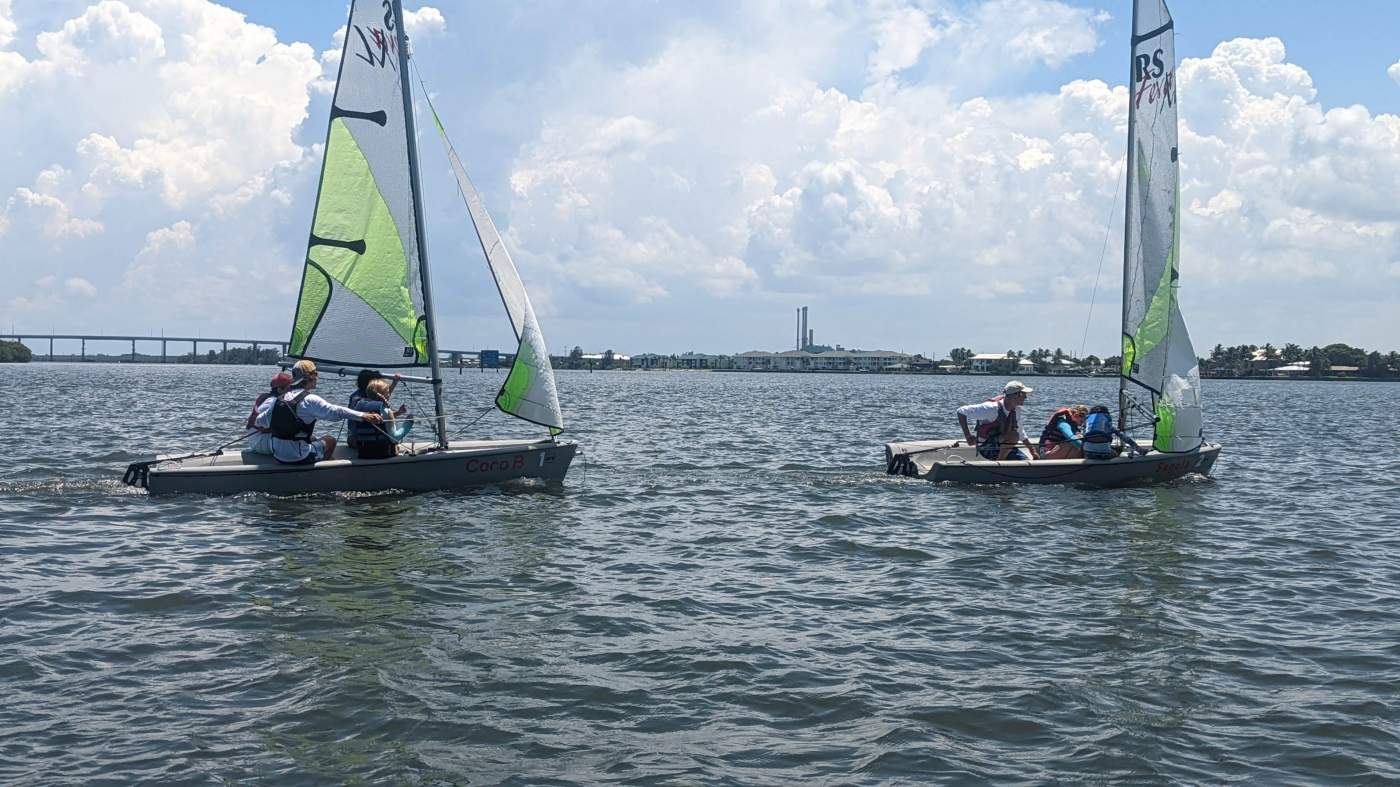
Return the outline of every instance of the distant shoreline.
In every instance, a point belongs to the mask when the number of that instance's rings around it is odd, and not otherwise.
[[[558,368],[554,371],[575,371],[579,372],[602,371],[648,373],[731,373],[862,376],[963,377],[1021,378],[1043,380],[1062,378],[1085,379],[1116,379],[1115,375],[1097,375],[1068,373],[1055,375],[970,372],[910,371],[814,370],[695,369],[661,368],[645,369],[576,369]],[[144,357],[139,354],[135,362],[128,357],[108,356],[101,358],[90,356],[84,359],[74,356],[56,356],[53,360],[35,359],[24,363],[28,365],[51,363],[68,363],[88,365],[223,366],[273,366],[277,364],[205,362],[192,363],[187,360],[162,362],[159,357]],[[1313,377],[1304,375],[1287,377],[1265,376],[1202,376],[1202,380],[1234,380],[1256,382],[1287,382],[1298,381],[1321,382],[1400,382],[1400,377],[1330,376]],[[442,369],[480,370],[476,367],[444,365]]]
[[[729,369],[652,369],[648,370],[620,370],[625,371],[663,372],[701,372],[779,374],[823,374],[846,375],[942,377],[991,377],[1036,379],[1041,380],[1061,378],[1092,379],[1117,379],[1116,375],[1106,374],[1096,375],[1067,373],[1055,375],[972,372],[942,372],[886,371],[824,370],[751,370]],[[1307,376],[1287,377],[1265,376],[1202,376],[1201,380],[1238,380],[1256,382],[1312,381],[1321,382],[1400,382],[1400,377],[1328,376],[1315,377]]]

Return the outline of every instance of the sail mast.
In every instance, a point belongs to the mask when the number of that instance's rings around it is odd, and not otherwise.
[[[1133,174],[1134,170],[1136,111],[1134,97],[1136,82],[1135,54],[1138,19],[1138,0],[1134,0],[1130,26],[1129,77],[1127,88],[1129,103],[1127,154],[1124,160],[1126,172],[1122,299],[1120,351],[1119,374],[1119,409],[1118,428],[1127,430],[1126,418],[1128,409],[1127,387],[1129,370],[1125,368],[1123,355],[1127,352],[1126,343],[1122,339],[1128,337],[1129,300],[1131,296],[1130,285],[1130,241],[1132,234],[1129,229],[1134,210]]]
[[[1123,167],[1127,172],[1127,182],[1124,186],[1123,198],[1123,315],[1121,319],[1119,350],[1119,429],[1127,432],[1128,400],[1128,375],[1131,371],[1123,361],[1127,355],[1128,323],[1128,301],[1133,295],[1133,282],[1128,271],[1131,265],[1129,257],[1133,251],[1130,244],[1133,233],[1127,230],[1132,220],[1135,198],[1133,194],[1133,158],[1137,151],[1137,133],[1137,102],[1133,98],[1133,91],[1137,89],[1137,65],[1134,60],[1137,55],[1137,36],[1138,0],[1133,0],[1133,20],[1128,28],[1128,148]]]
[[[443,384],[440,368],[435,320],[431,294],[431,283],[423,222],[423,214],[414,118],[408,69],[409,65],[408,41],[404,24],[401,0],[392,0],[400,62],[400,76],[404,106],[404,117],[409,164],[409,179],[414,203],[415,239],[417,246],[424,313],[427,330],[426,344],[430,361],[434,395],[435,430],[440,448],[447,448],[447,436],[443,405]]]

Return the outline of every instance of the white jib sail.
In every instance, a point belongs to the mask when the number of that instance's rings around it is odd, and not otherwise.
[[[1123,356],[1120,382],[1122,418],[1126,429],[1149,422],[1154,425],[1153,446],[1166,453],[1195,450],[1203,442],[1198,362],[1178,306],[1180,234],[1180,210],[1176,84],[1173,23],[1164,0],[1135,0],[1132,46],[1123,316]]]
[[[460,190],[519,343],[512,367],[496,399],[496,404],[502,411],[528,421],[548,427],[554,435],[563,430],[563,419],[548,350],[524,285],[506,247],[479,194],[469,178],[429,100],[429,108],[444,144]]]

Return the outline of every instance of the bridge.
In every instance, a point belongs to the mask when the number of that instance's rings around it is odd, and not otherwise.
[[[230,345],[251,347],[255,356],[262,348],[278,348],[281,355],[285,356],[289,343],[284,340],[267,340],[209,337],[153,336],[33,333],[32,332],[0,334],[0,340],[41,342],[48,341],[48,355],[40,359],[52,361],[55,357],[54,340],[79,342],[79,359],[85,361],[88,341],[109,343],[113,342],[130,343],[130,361],[137,361],[137,343],[160,343],[160,363],[168,363],[168,345],[190,343],[192,363],[199,363],[199,344],[216,345],[222,347],[215,363],[225,363]],[[474,350],[455,350],[439,349],[439,357],[451,365],[460,365],[464,356],[479,357],[479,352]],[[175,356],[174,362],[181,362],[185,355]]]

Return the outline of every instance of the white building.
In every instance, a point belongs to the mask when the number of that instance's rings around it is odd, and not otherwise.
[[[1034,372],[1034,364],[1026,359],[1018,359],[1014,356],[1006,353],[994,354],[984,354],[975,354],[970,360],[970,370],[975,373],[1002,374],[1022,374]]]
[[[845,372],[879,372],[892,368],[909,368],[918,356],[897,352],[877,350],[836,350],[817,353],[793,350],[776,353],[753,351],[742,353],[735,358],[733,368],[752,371],[822,371]]]

